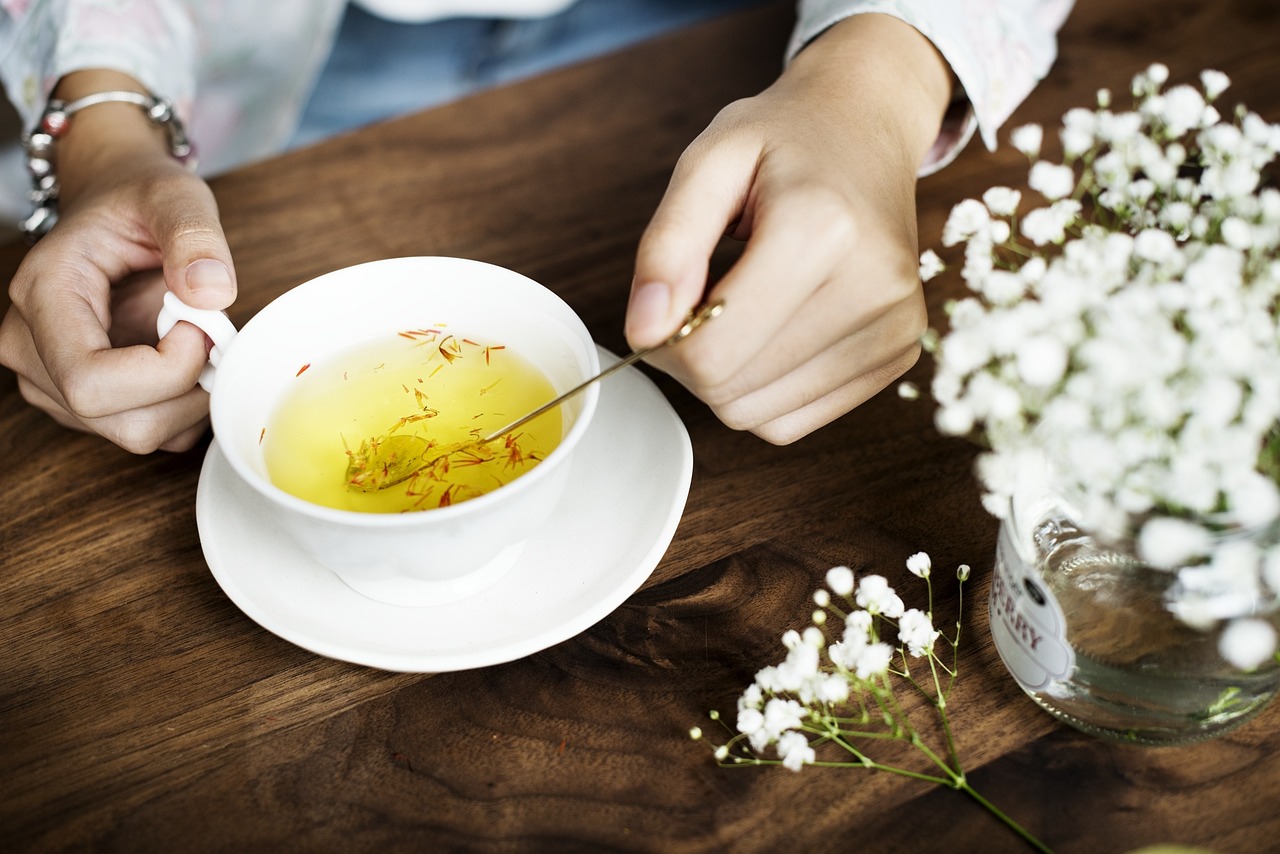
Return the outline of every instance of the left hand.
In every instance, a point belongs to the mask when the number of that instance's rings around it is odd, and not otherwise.
[[[740,259],[705,297],[725,300],[723,315],[680,344],[649,358],[704,400],[727,426],[752,432],[777,445],[792,442],[854,408],[913,366],[927,321],[919,274],[914,192],[917,168],[937,135],[950,95],[950,73],[930,43],[902,22],[880,15],[857,15],[834,26],[806,48],[767,91],[727,106],[685,152],[639,246],[626,327],[627,340],[634,348],[653,344],[671,334],[689,310],[704,300],[710,256],[724,233],[747,242]]]

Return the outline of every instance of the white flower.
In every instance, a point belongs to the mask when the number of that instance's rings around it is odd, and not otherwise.
[[[1162,230],[1154,228],[1149,228],[1141,231],[1135,236],[1133,251],[1137,257],[1159,264],[1169,263],[1173,259],[1178,256],[1178,249],[1177,244],[1173,236]]]
[[[1122,146],[1141,133],[1143,126],[1143,118],[1139,114],[1131,112],[1122,113],[1104,113],[1099,115],[1098,128],[1098,136],[1109,144]]]
[[[906,562],[906,566],[911,573],[921,578],[928,578],[930,574],[932,566],[930,556],[924,552],[917,552],[908,558]]]
[[[1276,632],[1271,624],[1261,619],[1253,618],[1244,618],[1232,621],[1222,633],[1219,639],[1219,649],[1224,659],[1234,666],[1242,670],[1253,670],[1271,658],[1276,650],[1277,639]]]
[[[767,743],[767,736],[764,729],[764,715],[759,709],[749,708],[740,711],[737,717],[736,726],[739,731],[748,737],[753,747],[758,750],[763,748]]]
[[[854,610],[845,617],[845,640],[860,640],[864,642],[868,640],[873,623],[873,616],[870,612],[863,610]]]
[[[801,733],[792,731],[786,733],[779,738],[776,745],[776,750],[785,767],[795,772],[799,772],[805,764],[813,762],[816,755],[805,736]]]
[[[1027,124],[1013,130],[1010,137],[1010,141],[1015,148],[1030,158],[1038,158],[1043,140],[1043,128],[1037,124]]]
[[[1233,514],[1237,522],[1245,528],[1257,528],[1272,523],[1280,514],[1280,487],[1265,476],[1255,471],[1245,471],[1236,476],[1233,480],[1224,483],[1223,487],[1228,499],[1228,505],[1234,508]]]
[[[776,684],[784,691],[795,693],[799,692],[818,674],[819,650],[809,643],[799,643],[789,649],[786,659],[776,667]]]
[[[878,614],[893,619],[900,617],[904,610],[904,604],[884,577],[879,575],[868,575],[859,580],[855,601],[858,606],[873,614]]]
[[[1206,99],[1210,101],[1216,100],[1219,95],[1230,85],[1230,78],[1225,74],[1216,70],[1205,70],[1200,73],[1200,78],[1205,94]]]
[[[922,611],[913,608],[905,611],[899,621],[898,634],[900,642],[907,646],[909,653],[913,656],[919,657],[932,650],[934,643],[940,634],[933,626],[930,617]]]
[[[1098,110],[1071,109],[1062,121],[1063,164],[1040,160],[1043,132],[1037,125],[1018,129],[1012,141],[1033,160],[1027,183],[1051,201],[1047,206],[1017,214],[1023,201],[1011,187],[995,187],[953,209],[943,236],[948,245],[963,243],[962,278],[971,295],[947,306],[949,330],[928,349],[938,360],[931,387],[939,431],[956,435],[975,434],[990,447],[978,460],[983,506],[998,517],[1007,513],[1009,497],[1026,486],[1025,455],[1032,451],[1053,461],[1057,480],[1045,486],[1072,494],[1076,521],[1101,534],[1132,539],[1142,559],[1176,574],[1171,610],[1192,625],[1205,626],[1233,617],[1266,589],[1280,593],[1280,547],[1264,557],[1225,543],[1215,532],[1225,525],[1253,530],[1280,518],[1280,484],[1260,467],[1259,449],[1272,446],[1280,416],[1280,323],[1280,191],[1261,185],[1280,151],[1280,127],[1241,107],[1220,112],[1212,104],[1229,82],[1218,71],[1201,74],[1202,89],[1168,84],[1169,70],[1157,63],[1135,77],[1136,109],[1113,112],[1109,91],[1098,92]],[[890,611],[865,579],[857,590],[867,609],[887,617]],[[843,660],[853,663],[863,654],[842,649]],[[867,647],[874,635],[848,642]]]
[[[1097,124],[1097,117],[1093,111],[1081,108],[1076,108],[1068,111],[1064,116],[1063,127],[1060,136],[1063,146],[1065,155],[1070,158],[1075,158],[1081,156],[1092,148],[1096,142],[1095,135]]]
[[[1026,294],[1026,282],[1015,273],[1003,270],[992,270],[982,278],[980,288],[982,294],[990,302],[997,305],[1007,305],[1017,302]]]
[[[739,698],[738,703],[739,712],[746,709],[753,709],[758,710],[762,708],[764,700],[763,692],[758,684],[753,682],[743,693]]]
[[[989,228],[989,236],[992,243],[996,245],[1002,245],[1008,242],[1012,234],[1012,227],[1008,221],[1001,219],[991,221]]]
[[[848,698],[850,691],[849,684],[846,678],[838,674],[828,674],[817,682],[814,690],[815,698],[822,703],[833,705],[845,702]]]
[[[934,278],[946,268],[939,256],[932,250],[927,250],[920,256],[919,275],[922,282],[927,282]]]
[[[1030,187],[1038,191],[1046,198],[1052,201],[1069,196],[1075,188],[1076,178],[1074,171],[1068,166],[1057,164],[1052,164],[1046,161],[1038,161],[1032,166],[1028,181]]]
[[[1069,356],[1068,350],[1061,341],[1047,336],[1025,339],[1016,350],[1016,364],[1019,377],[1030,386],[1043,388],[1052,386],[1060,381],[1065,373]]]
[[[1238,217],[1232,216],[1226,218],[1221,225],[1221,233],[1225,244],[1235,249],[1246,250],[1253,246],[1253,231],[1249,224]]]
[[[989,213],[985,205],[974,199],[965,199],[953,207],[944,226],[942,241],[944,246],[952,246],[975,236],[988,226],[990,219]]]
[[[867,644],[865,638],[860,643],[853,639],[837,642],[828,647],[828,655],[832,663],[845,670],[852,671],[856,668],[859,658]]]
[[[1204,117],[1206,104],[1200,92],[1189,86],[1182,85],[1173,87],[1167,91],[1163,99],[1163,109],[1160,116],[1166,126],[1168,133],[1176,137],[1181,136],[1191,129],[1199,126]]]
[[[974,427],[976,419],[972,409],[962,404],[954,404],[940,408],[935,414],[935,423],[940,432],[946,435],[961,436],[968,434]]]
[[[1023,219],[1020,227],[1022,234],[1038,246],[1054,243],[1061,243],[1065,238],[1067,228],[1071,225],[1079,211],[1079,204],[1071,200],[1060,200],[1047,208],[1041,208],[1030,211]]]
[[[1169,69],[1163,63],[1153,63],[1146,69],[1134,77],[1132,84],[1132,90],[1135,95],[1141,95],[1156,92],[1169,78]]]
[[[877,642],[868,645],[861,650],[853,670],[859,679],[867,679],[877,675],[882,675],[886,673],[892,660],[893,650],[887,643]]]
[[[1021,193],[1014,189],[1002,186],[997,186],[988,189],[982,196],[982,200],[992,215],[998,217],[1008,217],[1015,214],[1021,199]]]
[[[802,724],[806,709],[798,702],[794,700],[775,697],[767,701],[764,708],[762,729],[767,733],[770,740],[776,740],[782,732],[799,728]]]
[[[854,582],[854,573],[848,566],[837,566],[828,570],[825,577],[826,583],[832,592],[840,596],[846,597],[852,594]]]

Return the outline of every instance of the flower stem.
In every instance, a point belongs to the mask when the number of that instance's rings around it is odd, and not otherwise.
[[[1033,848],[1043,854],[1053,854],[1052,850],[1027,830],[970,786],[964,776],[960,775],[955,781],[955,787],[964,792],[984,807],[993,815],[1019,836]]]

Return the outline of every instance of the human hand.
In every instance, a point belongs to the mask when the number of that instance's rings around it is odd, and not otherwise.
[[[100,104],[77,114],[67,135],[59,141],[58,162],[62,189],[59,222],[27,255],[10,285],[11,307],[0,324],[0,363],[15,371],[22,396],[64,426],[100,434],[133,453],[189,449],[207,428],[208,394],[195,385],[208,355],[208,340],[200,329],[181,323],[162,341],[156,341],[156,318],[166,288],[193,307],[222,310],[234,301],[236,289],[231,259],[209,187],[170,156],[163,138],[135,105]],[[140,88],[129,79],[106,72],[79,72],[64,79],[57,94],[69,101],[89,92]]]
[[[704,400],[729,427],[750,431],[775,444],[790,443],[856,407],[915,364],[927,320],[919,276],[914,194],[916,170],[937,134],[950,96],[950,71],[922,35],[898,20],[878,15],[860,15],[842,21],[808,46],[769,90],[726,107],[682,155],[666,193],[639,245],[625,332],[632,347],[648,346],[670,335],[688,311],[706,298],[725,301],[723,316],[680,345],[655,354],[650,360]],[[724,234],[747,241],[741,257],[707,294],[708,265],[714,248]]]

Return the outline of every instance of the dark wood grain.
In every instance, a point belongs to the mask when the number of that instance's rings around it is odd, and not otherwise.
[[[966,561],[980,571],[964,601],[968,636],[951,713],[973,784],[1062,852],[1122,851],[1165,840],[1242,853],[1274,850],[1280,837],[1280,712],[1273,708],[1245,727],[1207,744],[1154,750],[1106,744],[1062,727],[1022,696],[1005,673],[986,634],[984,572],[993,558],[995,525],[978,506],[970,448],[933,432],[929,407],[886,393],[797,445],[779,449],[726,429],[676,384],[657,376],[694,440],[695,472],[687,509],[671,548],[648,582],[613,614],[574,639],[512,664],[436,676],[386,673],[318,658],[262,630],[229,602],[205,567],[195,527],[194,498],[202,453],[138,457],[61,429],[21,401],[13,374],[0,372],[0,835],[9,850],[919,851],[1019,851],[1022,845],[963,795],[899,778],[845,771],[722,770],[685,733],[713,708],[729,709],[756,669],[777,659],[779,633],[808,620],[809,595],[832,564],[904,578],[904,557],[926,548],[944,568]],[[602,345],[618,350],[634,246],[682,148],[728,101],[760,90],[777,72],[793,6],[788,1],[708,24],[605,58],[248,167],[213,180],[243,287],[231,316],[240,323],[291,286],[335,267],[395,255],[447,253],[514,267],[555,289],[579,312]],[[1122,94],[1131,75],[1155,59],[1169,63],[1175,82],[1216,66],[1236,81],[1228,99],[1243,99],[1270,120],[1280,119],[1276,56],[1280,9],[1272,0],[1082,0],[1066,28],[1054,72],[1013,120],[1051,123],[1105,85]],[[973,146],[949,169],[920,183],[921,242],[935,244],[950,205],[993,184],[1023,181],[1022,155]],[[958,284],[942,278],[928,287],[935,324]],[[0,268],[11,276],[23,250],[3,247]],[[954,582],[941,581],[941,610],[957,607]],[[928,381],[924,363],[910,377]]]

